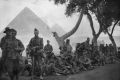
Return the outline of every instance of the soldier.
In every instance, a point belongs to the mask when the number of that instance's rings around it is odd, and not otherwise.
[[[105,54],[107,57],[108,51],[108,44],[106,44],[105,49]]]
[[[70,40],[68,38],[66,41],[66,45],[67,53],[71,53],[72,51],[72,47],[70,43]]]
[[[34,35],[35,35],[30,41],[28,45],[28,48],[30,51],[32,59],[32,61],[34,57],[34,59],[33,64],[34,62],[33,66],[35,66],[39,68],[40,65],[43,58],[43,38],[40,38],[39,36],[39,32],[35,27],[34,31]],[[42,79],[42,75],[40,78]]]
[[[17,39],[16,38],[16,34],[17,34],[16,30],[12,29],[10,29],[9,36],[10,37],[6,39],[4,45],[3,44],[4,49],[6,52],[6,57],[5,55],[6,59],[5,63],[7,70],[7,71],[11,79],[13,79],[15,76],[17,80],[18,79],[18,75],[21,70],[23,67],[21,64],[22,58],[21,57],[23,56],[19,55],[23,52],[24,48],[24,47],[21,41]],[[15,70],[15,75],[14,73]]]
[[[10,28],[8,27],[6,27],[4,32],[2,32],[6,34],[1,40],[0,45],[2,52],[2,60],[4,60],[5,60],[6,52],[4,47],[5,45],[6,40],[9,38],[10,34],[9,34],[10,32]],[[3,61],[3,62],[4,62],[5,61]]]
[[[89,50],[90,46],[90,38],[88,37],[85,43],[85,48]]]
[[[4,73],[6,71],[4,62],[6,61],[7,51],[6,53],[5,47],[5,43],[7,39],[8,39],[10,35],[9,36],[10,30],[10,28],[8,27],[6,27],[4,32],[3,33],[7,34],[1,39],[0,43],[0,47],[2,51],[2,56],[1,60]]]
[[[21,41],[17,39],[16,38],[17,31],[13,29],[10,29],[10,35],[9,33],[10,36],[7,40],[6,38],[5,46],[4,46],[6,51],[9,51],[7,53],[7,57],[9,57],[13,59],[19,58],[21,56],[19,55],[23,55],[21,53],[23,52],[25,48],[24,47]],[[11,53],[8,53],[9,52]]]
[[[47,43],[44,48],[45,54],[46,52],[47,59],[54,54],[52,52],[53,50],[53,49],[52,45],[51,45],[49,40],[47,40]]]
[[[112,52],[114,52],[114,48],[112,44],[109,44],[109,48],[110,54],[111,57],[114,53]]]
[[[90,68],[91,66],[91,60],[88,56],[87,53],[84,52],[83,56],[79,59],[82,59],[80,60],[84,67],[84,70],[86,67],[86,70]]]

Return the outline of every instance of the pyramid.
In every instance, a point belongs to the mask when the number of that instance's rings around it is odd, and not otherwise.
[[[44,36],[50,36],[48,35],[52,32],[49,31],[49,29],[48,25],[39,18],[33,11],[26,7],[11,21],[8,25],[8,26],[17,30],[18,34],[18,35],[22,35],[26,34],[26,35],[31,33],[32,35],[35,27],[36,28],[40,31],[40,35],[41,34]]]

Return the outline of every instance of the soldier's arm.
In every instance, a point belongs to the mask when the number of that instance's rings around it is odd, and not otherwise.
[[[31,49],[33,44],[33,39],[31,39],[28,45],[28,49]]]
[[[70,44],[71,52],[73,49],[71,45]]]
[[[53,48],[51,44],[51,53],[53,50]]]
[[[18,45],[19,49],[21,52],[25,50],[25,48],[22,42],[19,40],[19,44]]]
[[[5,42],[5,37],[3,37],[0,42],[0,47],[3,51]]]
[[[41,38],[41,43],[40,46],[42,50],[44,46],[43,42],[43,38]]]
[[[44,51],[46,51],[47,50],[45,45],[44,47]]]

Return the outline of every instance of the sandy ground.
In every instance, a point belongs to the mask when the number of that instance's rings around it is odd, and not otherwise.
[[[84,72],[81,74],[73,75],[68,77],[66,80],[120,80],[120,64],[110,64],[105,66],[104,66],[94,70],[86,72]]]
[[[104,66],[94,70],[80,73],[80,74],[71,75],[67,76],[48,76],[43,79],[46,80],[120,80],[120,64],[111,64]],[[19,80],[31,80],[31,77],[27,77],[21,76]],[[1,80],[10,80],[7,78],[3,78],[5,79],[0,79]],[[33,80],[40,80],[37,78],[35,79]]]

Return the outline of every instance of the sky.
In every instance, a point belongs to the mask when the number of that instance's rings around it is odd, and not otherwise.
[[[51,2],[48,0],[0,0],[0,30],[4,29],[15,17],[23,8],[24,10],[24,7],[28,7],[29,8],[38,16],[44,21],[51,27],[55,24],[57,23],[59,25],[67,32],[71,30],[75,25],[78,19],[79,15],[77,14],[74,15],[70,17],[66,17],[65,12],[65,5],[55,5],[52,0]],[[90,31],[91,30],[89,26],[89,23],[86,17],[85,16],[82,20],[82,22],[80,26],[81,32],[82,34],[86,33],[86,35],[92,35]],[[115,36],[120,35],[120,27],[116,27],[114,34]],[[98,25],[96,21],[94,25],[95,27],[96,25],[96,30],[98,29]],[[83,26],[85,27],[82,27]]]

